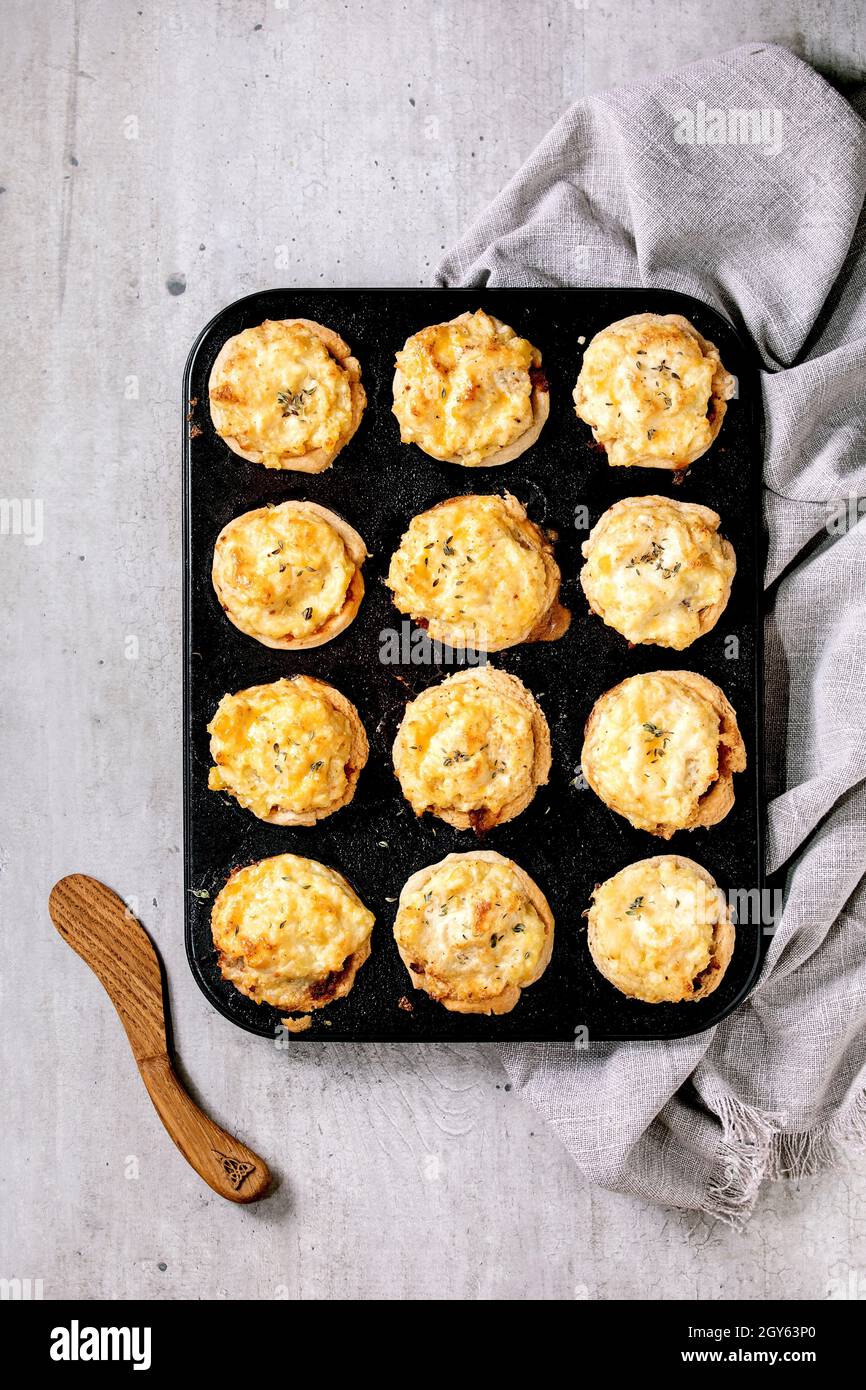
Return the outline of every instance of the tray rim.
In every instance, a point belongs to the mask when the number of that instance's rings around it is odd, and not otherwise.
[[[754,381],[747,408],[760,462],[751,481],[752,509],[752,542],[756,571],[751,606],[754,629],[753,706],[756,818],[757,890],[763,902],[767,881],[765,858],[767,809],[764,758],[764,615],[763,608],[766,538],[763,523],[762,487],[765,446],[765,417],[760,405],[760,359],[752,341],[715,306],[693,295],[664,287],[639,285],[485,286],[273,286],[252,291],[224,304],[197,333],[186,358],[182,378],[182,659],[183,903],[185,952],[192,976],[211,1007],[234,1026],[273,1045],[277,1033],[266,1033],[232,1012],[211,989],[194,954],[189,908],[191,889],[191,773],[190,706],[191,702],[189,650],[192,600],[190,538],[191,512],[190,482],[191,478],[190,386],[199,351],[222,318],[256,301],[280,294],[317,295],[393,294],[407,297],[473,292],[483,296],[514,292],[538,295],[626,294],[660,296],[686,310],[692,305],[718,321],[725,333],[733,337]],[[707,1033],[739,1008],[751,992],[762,969],[771,934],[759,920],[752,967],[737,993],[715,1016],[693,1027],[637,1035],[607,1031],[590,1042],[674,1042]],[[292,1044],[415,1046],[426,1044],[484,1045],[506,1041],[494,1036],[464,1039],[425,1037],[396,1039],[392,1036],[334,1037],[290,1036]],[[537,1046],[551,1039],[507,1039],[514,1046]]]

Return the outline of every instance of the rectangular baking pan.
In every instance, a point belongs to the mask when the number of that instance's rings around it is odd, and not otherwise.
[[[376,915],[371,954],[348,997],[314,1013],[304,1039],[432,1041],[665,1039],[689,1035],[714,1025],[744,997],[760,964],[763,936],[759,920],[739,921],[734,956],[721,986],[704,1001],[653,1006],[625,998],[598,974],[588,954],[584,916],[593,887],[634,860],[665,852],[688,854],[707,868],[725,892],[762,892],[761,424],[755,355],[721,316],[695,299],[668,291],[628,289],[274,290],[249,295],[223,309],[198,335],[184,375],[184,739],[186,948],[193,975],[212,1005],[238,1026],[271,1038],[279,1028],[279,1010],[251,1002],[220,977],[210,935],[210,905],[233,868],[285,851],[313,857],[342,872]],[[475,837],[428,815],[416,820],[391,769],[391,745],[407,700],[459,668],[445,648],[442,666],[382,664],[381,634],[404,623],[381,580],[411,516],[457,494],[499,492],[507,488],[527,506],[532,519],[559,533],[555,550],[573,623],[562,640],[512,648],[492,656],[494,664],[520,677],[536,695],[550,723],[554,759],[550,780],[523,815],[487,834],[485,844],[520,863],[547,895],[556,919],[553,960],[511,1013],[497,1017],[453,1014],[411,986],[391,934],[397,898],[409,874],[449,853],[473,848]],[[661,841],[636,829],[577,784],[584,723],[598,695],[631,674],[663,668],[692,668],[720,685],[734,704],[746,745],[749,769],[735,778],[736,805],[720,824]],[[610,322],[641,311],[682,313],[716,344],[739,385],[715,445],[682,476],[663,470],[611,468],[574,412],[571,396],[585,343]],[[519,459],[502,467],[467,469],[437,461],[401,441],[390,403],[394,353],[419,328],[480,306],[506,322],[540,349],[550,386],[551,414],[538,442]],[[271,470],[237,457],[213,431],[206,388],[214,357],[227,338],[265,319],[310,317],[338,331],[360,361],[369,404],[358,432],[330,469],[318,476]],[[332,682],[356,704],[370,739],[370,757],[352,804],[312,828],[280,828],[261,822],[225,795],[208,791],[209,740],[206,728],[223,693],[303,672]],[[603,511],[620,498],[651,492],[705,504],[717,511],[739,562],[729,605],[714,630],[683,652],[629,644],[589,611],[578,581],[581,541]],[[363,535],[371,555],[364,568],[366,593],[357,618],[335,641],[310,651],[272,651],[233,628],[218,605],[210,580],[213,545],[222,526],[243,511],[289,499],[315,500],[343,515]]]

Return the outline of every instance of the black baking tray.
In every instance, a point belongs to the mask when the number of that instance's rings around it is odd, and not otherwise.
[[[341,871],[376,915],[371,954],[348,997],[314,1013],[304,1039],[429,1041],[672,1039],[710,1028],[741,1001],[758,971],[764,934],[754,909],[738,923],[735,953],[722,984],[710,998],[694,1003],[649,1005],[623,997],[595,970],[588,953],[584,916],[594,886],[636,859],[666,852],[687,854],[705,866],[727,893],[763,891],[761,756],[761,420],[755,354],[717,312],[689,296],[657,289],[273,290],[252,294],[223,309],[201,332],[190,353],[184,376],[184,739],[186,948],[193,974],[212,1005],[239,1027],[270,1038],[279,1031],[280,1011],[251,1002],[220,976],[208,926],[212,901],[233,868],[283,851],[307,855]],[[515,860],[541,885],[557,923],[551,963],[510,1014],[494,1017],[453,1014],[412,987],[391,935],[397,897],[409,874],[449,853],[473,848],[476,838],[429,816],[416,820],[392,771],[391,745],[407,700],[460,667],[459,656],[445,648],[441,665],[388,665],[380,660],[381,632],[412,625],[395,610],[383,582],[391,555],[413,515],[452,495],[513,491],[535,521],[556,532],[563,602],[573,613],[571,628],[560,641],[520,646],[493,655],[492,663],[520,677],[534,693],[550,722],[554,757],[550,780],[520,817],[488,833],[484,843]],[[719,826],[675,834],[667,844],[633,827],[576,784],[585,721],[597,696],[632,673],[685,666],[719,683],[737,710],[750,764],[735,780],[736,806]],[[573,410],[571,395],[586,342],[611,321],[641,311],[683,313],[716,344],[739,385],[715,444],[682,476],[661,469],[612,469]],[[419,328],[480,307],[509,323],[541,350],[551,396],[551,414],[538,442],[519,459],[503,467],[467,469],[437,461],[401,441],[390,403],[394,353]],[[208,412],[207,381],[215,356],[227,338],[268,318],[310,317],[344,336],[361,364],[368,403],[359,431],[330,469],[318,476],[271,470],[238,458],[216,434]],[[312,828],[271,827],[206,785],[210,763],[207,725],[223,693],[303,672],[331,681],[356,704],[370,739],[370,756],[352,804]],[[577,580],[586,531],[616,499],[656,492],[712,506],[737,553],[738,567],[729,604],[716,628],[682,653],[654,646],[631,647],[590,612]],[[372,554],[364,568],[366,594],[354,623],[330,644],[306,651],[272,651],[238,631],[223,614],[209,579],[213,546],[221,527],[243,511],[289,499],[311,499],[337,511],[359,530]]]

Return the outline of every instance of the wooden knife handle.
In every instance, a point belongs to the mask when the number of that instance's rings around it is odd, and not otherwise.
[[[263,1196],[270,1184],[269,1170],[261,1158],[245,1145],[217,1125],[191,1098],[178,1079],[167,1053],[138,1061],[139,1070],[150,1097],[167,1131],[182,1154],[208,1185],[220,1195],[234,1202],[249,1203]]]
[[[85,960],[103,984],[122,1022],[147,1091],[169,1135],[185,1158],[214,1191],[235,1203],[249,1203],[263,1196],[270,1184],[269,1168],[259,1156],[211,1120],[190,1097],[174,1073],[168,1051],[162,973],[151,939],[121,899],[101,882],[80,873],[61,879],[50,892],[49,911],[60,936]]]

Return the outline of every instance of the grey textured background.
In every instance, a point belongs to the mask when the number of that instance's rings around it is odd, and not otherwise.
[[[866,12],[859,0],[623,3],[559,0],[411,0],[407,3],[91,0],[62,5],[2,0],[2,275],[5,309],[3,496],[43,500],[44,541],[0,535],[4,608],[0,766],[4,775],[0,902],[6,949],[2,1000],[6,1194],[0,1275],[43,1279],[46,1297],[708,1297],[866,1297],[866,1165],[766,1191],[744,1235],[588,1188],[552,1135],[508,1090],[493,1051],[469,1047],[272,1047],[240,1033],[210,1010],[187,971],[182,942],[180,723],[180,371],[197,329],[225,302],[268,284],[426,284],[440,253],[498,190],[568,103],[585,93],[755,38],[784,42],[842,81],[864,73]],[[211,1195],[169,1145],[136,1077],[123,1033],[97,982],[50,928],[45,903],[51,882],[72,869],[97,874],[130,899],[159,945],[169,970],[177,1048],[194,1093],[273,1163],[282,1185],[266,1203],[240,1210]]]

